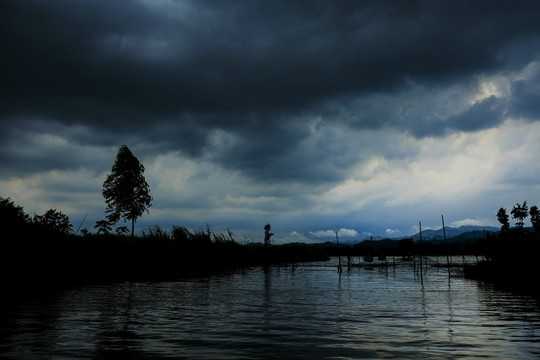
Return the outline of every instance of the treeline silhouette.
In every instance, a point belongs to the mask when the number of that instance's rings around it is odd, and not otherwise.
[[[465,276],[472,278],[491,282],[497,285],[521,291],[540,297],[540,266],[539,262],[540,240],[540,212],[537,206],[528,207],[525,200],[522,204],[518,203],[514,206],[511,212],[512,216],[515,221],[515,227],[510,227],[509,217],[503,207],[497,213],[497,218],[501,225],[501,231],[482,243],[485,260],[481,261],[474,265],[465,268]],[[532,225],[529,229],[524,226],[524,220],[529,216]]]
[[[485,259],[472,266],[467,266],[464,270],[467,277],[491,282],[499,286],[515,289],[540,296],[540,264],[539,260],[540,250],[540,233],[524,228],[512,228],[494,235],[490,239],[483,244]]]
[[[303,244],[272,245],[266,247],[261,244],[241,245],[234,239],[234,235],[230,230],[225,234],[212,232],[210,228],[189,231],[186,227],[174,226],[170,232],[156,226],[151,227],[141,235],[134,237],[122,234],[93,234],[86,232],[74,235],[71,224],[66,226],[67,217],[56,210],[50,210],[47,217],[37,215],[31,218],[21,206],[15,204],[8,198],[0,198],[0,222],[5,234],[1,243],[2,260],[0,266],[2,282],[10,288],[48,288],[66,285],[126,281],[172,280],[197,275],[205,275],[252,266],[329,259],[325,251]]]

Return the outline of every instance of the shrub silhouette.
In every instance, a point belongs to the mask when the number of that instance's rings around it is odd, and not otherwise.
[[[35,223],[41,225],[54,232],[68,234],[73,232],[73,227],[70,222],[69,217],[61,212],[54,209],[50,209],[42,215],[37,215],[33,218]]]
[[[31,222],[30,216],[24,212],[24,208],[15,204],[9,197],[7,198],[0,197],[0,219],[3,229],[7,229],[15,227],[20,227],[26,225]]]

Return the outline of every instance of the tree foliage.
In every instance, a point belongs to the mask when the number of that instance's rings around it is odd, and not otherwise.
[[[520,228],[522,229],[524,225],[524,220],[528,215],[528,208],[527,203],[525,200],[521,205],[518,203],[514,206],[511,212],[512,216],[516,221],[516,227]]]
[[[9,197],[7,198],[0,197],[0,220],[3,228],[9,227],[20,226],[27,224],[31,222],[30,216],[24,212],[24,208],[15,204]]]
[[[504,232],[508,232],[509,228],[510,228],[509,217],[506,212],[506,209],[505,209],[501,207],[498,211],[497,214],[497,218],[498,220],[501,224],[501,230],[504,234]]]
[[[109,221],[107,220],[98,220],[95,225],[94,228],[97,229],[97,234],[108,234],[112,231],[112,227]]]
[[[540,234],[540,212],[537,206],[531,206],[530,210],[529,211],[530,220],[533,228],[536,233]]]
[[[105,199],[107,206],[106,212],[108,213],[107,217],[109,224],[114,225],[121,217],[126,221],[131,221],[131,236],[134,237],[134,226],[136,219],[140,217],[151,205],[152,199],[149,186],[144,177],[144,167],[132,153],[126,145],[122,145],[119,150],[111,172],[107,177],[103,185],[103,189],[102,194]]]

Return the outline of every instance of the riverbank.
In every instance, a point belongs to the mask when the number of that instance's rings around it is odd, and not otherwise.
[[[310,261],[329,260],[324,251],[302,244],[290,244],[265,248],[261,245],[241,245],[232,240],[218,241],[210,241],[204,238],[190,241],[174,241],[169,238],[145,237],[105,236],[100,235],[82,236],[48,234],[48,236],[8,239],[2,243],[2,260],[0,266],[0,280],[8,293],[24,293],[74,285],[122,282],[127,281],[171,281],[188,277],[204,276],[252,266]]]

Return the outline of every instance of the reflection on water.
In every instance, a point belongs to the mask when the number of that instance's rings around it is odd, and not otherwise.
[[[0,358],[104,358],[108,357],[141,358],[194,358],[209,359],[288,358],[454,358],[477,357],[534,359],[540,356],[540,309],[537,302],[530,298],[495,289],[491,286],[457,277],[449,280],[446,268],[425,268],[423,288],[417,274],[409,264],[386,268],[353,268],[338,275],[336,267],[327,263],[299,265],[296,269],[274,267],[267,270],[255,268],[232,274],[168,283],[126,283],[111,285],[82,287],[54,295],[31,299],[11,309],[2,317],[0,335]]]

